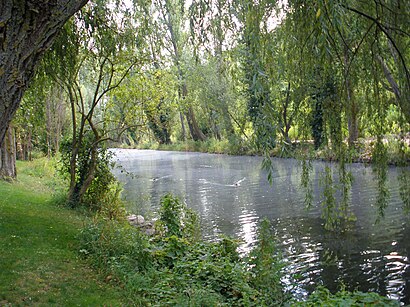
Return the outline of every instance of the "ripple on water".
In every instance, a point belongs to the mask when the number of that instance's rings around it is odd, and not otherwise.
[[[256,241],[257,225],[262,218],[267,217],[272,221],[274,232],[286,263],[284,282],[297,297],[302,297],[314,289],[315,285],[322,284],[333,291],[337,290],[342,281],[349,290],[375,291],[410,304],[410,270],[408,258],[410,254],[410,222],[402,214],[396,168],[389,168],[389,180],[388,184],[390,191],[389,203],[385,211],[385,217],[376,225],[377,209],[375,205],[377,197],[377,182],[371,169],[355,163],[349,167],[354,176],[351,192],[351,209],[357,218],[351,230],[342,235],[330,233],[323,230],[323,222],[320,218],[320,204],[322,188],[319,183],[325,163],[314,162],[312,175],[314,196],[314,206],[310,211],[306,211],[303,204],[305,195],[300,186],[300,164],[294,160],[273,159],[273,184],[269,185],[266,179],[266,173],[260,170],[261,157],[239,157],[193,153],[181,153],[146,151],[121,150],[118,155],[119,161],[127,172],[132,172],[135,178],[127,177],[119,171],[115,175],[125,183],[125,196],[132,202],[145,204],[147,208],[157,208],[160,196],[164,193],[170,191],[186,200],[188,205],[195,209],[201,216],[205,236],[212,241],[221,234],[234,235],[242,241],[241,250],[248,253]],[[151,182],[149,178],[173,175]]]

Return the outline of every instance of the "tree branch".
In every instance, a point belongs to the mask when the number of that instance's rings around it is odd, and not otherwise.
[[[361,16],[373,21],[377,26],[385,35],[392,44],[398,55],[402,63],[403,67],[405,71],[407,82],[410,89],[410,73],[407,67],[406,62],[402,53],[394,40],[383,24],[376,18],[358,10],[354,8],[342,4],[341,6],[346,9],[360,15]]]

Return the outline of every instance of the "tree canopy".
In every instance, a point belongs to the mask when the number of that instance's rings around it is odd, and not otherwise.
[[[124,1],[94,0],[83,6],[86,1],[68,1],[64,6],[48,1],[43,15],[39,13],[39,5],[26,2],[26,6],[5,2],[0,24],[2,30],[0,117],[4,134],[30,80],[32,85],[24,96],[21,108],[13,123],[20,158],[28,158],[33,147],[52,155],[61,148],[65,153],[67,170],[71,179],[70,193],[76,201],[84,197],[92,182],[97,179],[98,161],[107,146],[145,146],[156,142],[161,145],[189,141],[211,145],[215,142],[224,145],[229,153],[256,153],[265,155],[264,168],[270,169],[270,155],[291,155],[309,159],[319,156],[340,162],[339,176],[342,180],[343,199],[337,211],[327,213],[330,217],[347,208],[350,178],[344,163],[355,160],[372,159],[379,166],[377,176],[380,188],[379,207],[383,208],[387,195],[383,190],[387,162],[409,164],[410,89],[409,65],[410,49],[410,4],[399,0],[359,1],[275,1],[227,0],[191,1],[177,0],[151,1]],[[28,15],[24,30],[17,27],[17,21]],[[328,185],[333,184],[333,174],[328,174]],[[309,180],[303,180],[305,188],[309,190]]]
[[[0,144],[2,144],[7,128],[19,105],[23,94],[27,87],[35,72],[35,69],[45,51],[50,47],[59,31],[68,19],[84,5],[87,3],[87,0],[72,0],[64,1],[60,0],[46,1],[19,1],[8,0],[0,2],[0,115]]]

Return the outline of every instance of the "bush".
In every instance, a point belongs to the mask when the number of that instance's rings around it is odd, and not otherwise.
[[[100,207],[100,201],[107,193],[111,193],[112,185],[117,181],[111,171],[114,165],[112,157],[114,155],[108,149],[100,144],[95,146],[95,140],[92,132],[85,132],[81,144],[77,144],[78,148],[78,152],[75,156],[75,179],[71,178],[71,164],[73,156],[73,143],[72,139],[68,138],[61,143],[61,163],[60,173],[66,178],[72,181],[70,184],[74,184],[74,190],[72,195],[69,195],[69,205],[74,208],[83,205],[93,210],[98,210]],[[87,179],[92,173],[92,180],[91,185],[87,186]],[[85,193],[80,194],[83,187],[87,187]],[[93,158],[93,149],[97,152],[96,157]]]
[[[279,306],[287,305],[302,306],[398,306],[397,303],[374,293],[351,292],[341,291],[333,296],[326,288],[320,288],[304,302],[292,302],[289,294],[285,292],[281,282],[283,264],[271,232],[270,223],[266,220],[262,221],[258,234],[258,244],[248,257],[241,258],[237,252],[238,242],[228,237],[223,237],[217,242],[209,242],[199,239],[199,226],[197,216],[176,198],[169,194],[161,199],[160,218],[157,223],[158,233],[153,237],[148,237],[138,229],[132,227],[123,221],[119,222],[112,219],[97,219],[81,232],[81,254],[87,257],[99,269],[106,274],[107,279],[119,283],[128,297],[130,305],[143,306]]]
[[[94,223],[86,227],[81,234],[81,253],[90,259],[95,266],[120,283],[125,290],[132,305],[142,305],[217,306],[266,306],[274,304],[279,305],[284,301],[283,289],[280,284],[280,272],[274,264],[279,258],[272,255],[272,238],[264,225],[263,235],[264,244],[258,247],[251,258],[241,258],[237,252],[238,242],[224,236],[217,242],[207,242],[200,239],[198,216],[170,194],[161,199],[160,217],[156,226],[159,230],[155,236],[150,238],[137,229],[130,226],[126,223],[108,219],[96,219]]]
[[[167,194],[161,198],[161,206],[159,212],[160,218],[156,225],[158,230],[168,237],[174,235],[178,237],[183,237],[193,239],[199,239],[200,235],[199,227],[199,220],[197,214],[192,210],[188,208],[183,204],[182,204],[178,198],[174,197],[170,194]]]
[[[92,260],[93,265],[103,270],[108,274],[115,274],[122,278],[132,272],[139,271],[143,271],[152,266],[153,260],[152,256],[149,250],[149,242],[145,236],[137,229],[131,227],[123,222],[118,222],[113,220],[99,219],[83,228],[79,237],[81,245],[80,254],[87,256]]]
[[[331,294],[329,290],[320,286],[312,295],[310,295],[307,301],[294,303],[293,306],[307,306],[305,307],[314,306],[332,307],[335,306],[347,306],[345,307],[354,306],[401,306],[398,302],[379,295],[375,293],[365,293],[357,291],[353,292],[349,292],[342,289],[342,290],[335,294]]]

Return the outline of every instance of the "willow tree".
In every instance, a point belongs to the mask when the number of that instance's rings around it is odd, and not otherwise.
[[[20,103],[22,96],[34,74],[36,66],[44,53],[51,45],[59,31],[68,19],[84,5],[87,3],[87,0],[57,0],[23,1],[5,0],[0,2],[0,114],[0,145],[2,144],[7,129]]]
[[[178,94],[181,105],[181,112],[183,112],[185,116],[192,139],[196,141],[198,140],[203,141],[207,138],[206,137],[200,128],[197,121],[193,107],[188,100],[188,88],[186,80],[187,76],[184,60],[184,55],[187,36],[185,32],[184,25],[186,21],[185,2],[184,0],[167,0],[163,1],[155,1],[155,8],[159,14],[162,25],[162,32],[164,35],[164,40],[159,39],[158,42],[162,43],[171,56],[172,63],[176,69],[179,83],[178,86]],[[184,132],[183,116],[180,114],[181,123]]]
[[[230,11],[233,5],[233,1],[229,0],[213,0],[209,1],[203,1],[193,2],[189,7],[190,33],[189,40],[195,62],[193,66],[195,71],[191,76],[190,81],[197,93],[203,109],[206,109],[206,116],[215,137],[220,140],[223,136],[229,139],[235,139],[232,110],[234,108],[235,100],[232,89],[232,79],[229,73],[232,63],[230,60],[231,52],[235,45],[238,38],[238,30],[233,18],[234,16]]]
[[[255,1],[239,1],[236,9],[236,13],[242,25],[242,45],[243,55],[242,60],[246,86],[247,87],[248,111],[255,132],[256,146],[264,152],[269,152],[276,144],[276,124],[274,119],[276,111],[273,106],[270,94],[270,87],[268,77],[266,71],[266,42],[269,20],[272,16],[276,7],[276,3],[271,1],[262,1],[256,2]]]
[[[326,218],[330,221],[328,228],[336,227],[340,221],[339,217],[350,219],[347,211],[351,176],[346,170],[347,153],[343,139],[343,132],[346,127],[349,133],[347,140],[353,146],[358,136],[359,116],[367,116],[367,132],[377,137],[373,155],[379,188],[377,202],[379,213],[383,214],[388,195],[385,187],[387,167],[387,151],[382,139],[386,129],[386,111],[391,103],[396,104],[408,125],[410,118],[409,109],[410,105],[409,50],[410,27],[409,18],[409,3],[395,0],[373,1],[317,1],[307,5],[305,1],[291,0],[288,4],[288,11],[286,16],[294,25],[292,33],[303,48],[304,68],[307,72],[312,67],[318,67],[322,77],[317,92],[323,94],[326,87],[332,88],[332,103],[326,103],[322,105],[327,134],[334,139],[332,146],[339,161],[339,178],[342,200],[337,204],[333,195],[335,190],[329,187],[335,184],[329,167],[323,175],[326,190],[329,197],[325,197],[324,205]],[[325,84],[331,76],[333,85],[329,87]],[[325,98],[321,95],[313,98]],[[365,103],[359,104],[359,99]],[[312,78],[316,75],[313,70]],[[406,127],[402,123],[402,129]]]
[[[109,138],[109,132],[103,120],[105,108],[110,98],[109,94],[120,85],[129,73],[136,69],[142,55],[143,35],[144,26],[136,27],[134,21],[135,16],[145,16],[134,7],[131,15],[129,7],[124,6],[110,7],[106,1],[99,1],[84,7],[78,15],[65,26],[64,32],[55,43],[45,59],[49,75],[53,77],[65,91],[70,106],[72,131],[71,136],[61,145],[64,168],[68,175],[70,182],[68,197],[69,203],[74,206],[84,202],[90,205],[95,205],[101,193],[105,193],[114,179],[109,168],[109,154],[106,149],[105,143]],[[60,55],[65,54],[65,59]],[[120,133],[126,128],[121,128]]]
[[[379,91],[395,98],[395,103],[400,109],[407,122],[410,123],[410,74],[409,70],[410,54],[409,50],[410,34],[410,4],[406,1],[387,0],[379,1],[360,1],[352,0],[340,2],[318,1],[308,5],[303,1],[293,0],[288,2],[289,10],[286,18],[291,19],[295,25],[293,32],[298,38],[301,45],[309,52],[309,48],[313,48],[318,52],[316,58],[312,59],[305,51],[306,61],[313,63],[320,63],[322,67],[332,67],[340,75],[339,86],[344,100],[344,111],[348,120],[349,138],[351,144],[357,137],[357,128],[358,104],[355,94],[359,89],[355,85],[359,79],[377,78],[375,85],[379,87]],[[361,83],[372,90],[372,95],[377,95],[371,82]],[[374,106],[378,99],[373,99]]]

